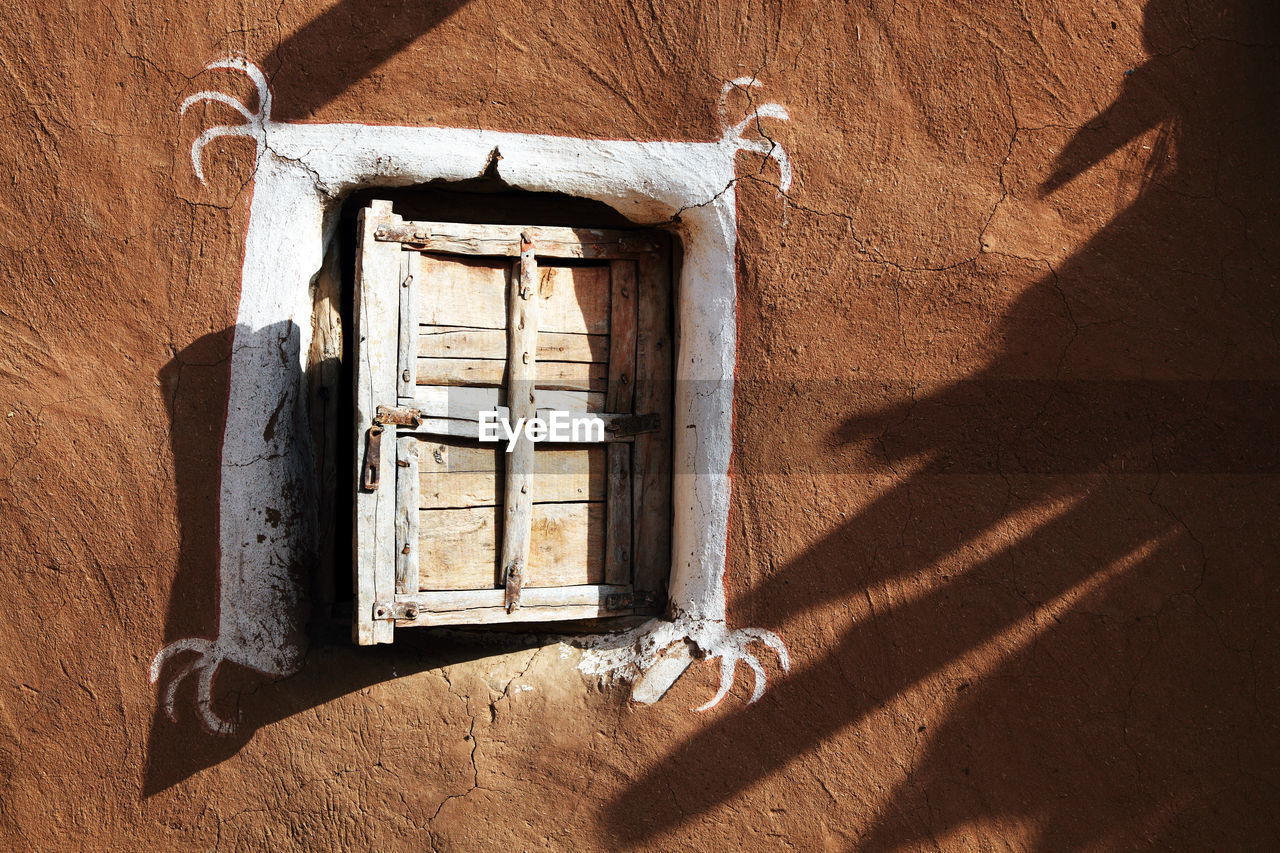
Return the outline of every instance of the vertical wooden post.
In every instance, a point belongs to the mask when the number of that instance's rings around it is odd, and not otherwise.
[[[635,508],[633,538],[640,545],[633,557],[632,580],[636,593],[649,592],[660,598],[671,568],[672,420],[665,414],[659,432],[637,435],[633,447],[634,463],[638,476],[634,477],[633,490]],[[671,344],[671,281],[679,276],[672,266],[669,243],[658,252],[646,252],[638,259],[638,286],[643,296],[638,305],[635,407],[638,412],[672,412],[673,355]]]
[[[418,453],[421,440],[413,436],[398,438],[396,450],[397,465],[395,471],[396,484],[395,555],[396,564],[395,583],[395,593],[416,593],[419,588],[419,567],[418,563],[420,502]]]
[[[398,330],[397,375],[398,394],[402,403],[411,405],[416,393],[417,355],[419,332],[417,313],[420,289],[426,284],[420,282],[421,254],[415,251],[401,252],[401,266],[399,286],[399,319]]]
[[[522,233],[519,263],[510,288],[508,316],[508,348],[506,399],[511,429],[517,429],[536,415],[534,392],[535,385],[539,279],[533,244],[527,233]],[[506,460],[503,529],[501,560],[505,610],[509,613],[519,606],[521,586],[527,576],[532,520],[532,478],[534,446],[526,435],[520,434]]]
[[[395,591],[395,475],[396,441],[367,441],[378,405],[387,405],[397,397],[398,318],[400,299],[401,248],[398,243],[375,240],[377,227],[398,222],[390,201],[374,201],[361,212],[354,317],[356,345],[355,398],[357,442],[354,513],[354,561],[356,596],[353,631],[355,641],[362,645],[393,642],[393,622],[374,613],[378,603],[392,602]],[[370,450],[378,454],[376,469],[384,474],[373,489],[363,489],[361,473]]]
[[[637,319],[637,264],[630,260],[615,260],[610,263],[611,276],[609,368],[605,407],[609,413],[628,413],[633,411],[636,363]],[[608,471],[606,513],[606,538],[605,583],[611,585],[631,584],[632,578],[632,522],[631,445],[625,441],[607,445]]]

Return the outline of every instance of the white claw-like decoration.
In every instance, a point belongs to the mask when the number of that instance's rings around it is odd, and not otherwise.
[[[267,79],[260,69],[246,58],[239,56],[233,56],[212,62],[205,66],[205,70],[223,70],[236,71],[246,74],[255,85],[258,97],[258,112],[252,111],[239,99],[220,91],[209,90],[198,92],[184,99],[179,108],[179,114],[183,116],[192,105],[203,102],[216,102],[230,107],[245,117],[246,123],[242,125],[219,125],[206,130],[192,143],[191,156],[194,171],[203,185],[206,181],[202,165],[203,149],[216,138],[230,136],[250,137],[256,141],[258,158],[265,151],[267,125],[270,120],[272,97]]]
[[[159,680],[164,663],[171,657],[186,652],[195,652],[196,656],[190,660],[170,678],[164,692],[164,707],[166,715],[170,720],[176,722],[176,693],[183,680],[198,672],[196,705],[202,724],[213,734],[231,734],[237,727],[235,722],[224,719],[213,710],[212,689],[215,675],[224,658],[219,652],[214,642],[204,638],[187,638],[170,643],[154,656],[150,669],[150,680],[153,685]]]
[[[792,185],[793,173],[791,162],[784,148],[765,135],[744,139],[742,135],[751,125],[756,124],[759,131],[758,121],[762,118],[770,118],[782,121],[789,121],[790,117],[786,109],[778,103],[768,103],[753,108],[749,114],[731,127],[728,122],[728,94],[735,89],[747,90],[762,87],[762,83],[754,78],[740,77],[724,84],[721,91],[718,110],[724,135],[721,142],[735,149],[755,152],[775,161],[779,168],[779,195],[786,193]]]
[[[753,643],[760,643],[773,651],[783,672],[790,671],[790,657],[785,644],[775,632],[758,628],[729,629],[721,619],[697,619],[683,615],[673,620],[652,620],[624,634],[565,641],[584,647],[584,655],[580,668],[586,673],[607,678],[634,680],[632,698],[646,704],[658,701],[684,673],[695,657],[708,660],[719,660],[719,685],[714,697],[693,710],[706,711],[720,704],[735,685],[738,664],[743,663],[751,669],[754,677],[752,693],[747,704],[757,702],[765,694],[768,676],[758,657],[749,649]]]

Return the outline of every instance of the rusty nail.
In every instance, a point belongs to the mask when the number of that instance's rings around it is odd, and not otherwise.
[[[410,553],[410,544],[406,543],[402,549],[402,554],[407,555]]]
[[[405,613],[406,617],[412,619],[416,618],[418,615],[418,609],[414,606],[410,606],[406,608]]]
[[[402,379],[406,382],[410,381],[410,371],[406,368],[402,373]]]

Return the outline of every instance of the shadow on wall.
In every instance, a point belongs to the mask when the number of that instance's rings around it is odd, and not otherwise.
[[[299,332],[290,322],[254,331],[231,329],[204,336],[181,351],[158,375],[169,413],[181,542],[178,573],[172,588],[164,642],[189,641],[195,648],[178,648],[159,670],[156,713],[152,724],[143,785],[144,795],[151,795],[235,754],[262,726],[378,682],[477,656],[474,644],[462,646],[434,637],[429,650],[411,640],[390,648],[356,650],[322,633],[298,676],[280,682],[267,663],[274,648],[287,649],[286,657],[296,657],[309,644],[303,629],[307,601],[296,601],[290,613],[275,612],[276,601],[251,601],[263,588],[252,575],[271,568],[248,565],[219,568],[219,513],[224,422],[229,394],[231,347],[238,330],[241,346],[276,348]],[[312,573],[310,566],[296,568],[298,590],[306,590]],[[234,730],[215,734],[208,723],[228,722]]]
[[[832,829],[847,825],[846,842],[868,850],[933,848],[987,832],[1027,833],[1036,849],[1204,849],[1272,847],[1280,841],[1273,819],[1280,742],[1275,731],[1276,567],[1280,416],[1275,355],[1280,238],[1275,225],[1280,77],[1270,1],[1201,4],[1162,0],[1146,7],[1145,36],[1152,59],[1129,75],[1119,98],[1070,140],[1039,190],[1046,195],[1091,172],[1109,154],[1157,127],[1139,197],[1068,260],[1029,288],[1002,322],[1003,352],[963,381],[921,396],[899,387],[888,405],[868,404],[884,390],[835,382],[794,389],[740,387],[738,401],[777,415],[738,421],[738,488],[780,473],[769,425],[831,417],[839,425],[808,488],[820,488],[823,474],[870,480],[840,455],[871,448],[900,476],[896,483],[730,608],[743,619],[778,627],[821,604],[856,601],[865,615],[753,706],[729,714],[677,746],[607,807],[601,824],[630,844],[700,820],[766,780],[827,789]],[[1194,35],[1231,26],[1256,45]]]
[[[255,330],[239,327],[204,336],[181,350],[158,376],[169,415],[181,538],[179,571],[172,590],[164,639],[167,652],[156,671],[157,707],[153,721],[143,788],[148,796],[235,754],[259,727],[377,683],[487,655],[533,647],[539,642],[529,635],[416,630],[400,632],[393,647],[356,648],[350,641],[350,504],[337,496],[351,494],[355,447],[349,433],[352,373],[341,366],[340,339],[350,338],[355,260],[355,216],[373,197],[391,199],[404,217],[480,222],[528,221],[544,225],[568,225],[585,221],[623,227],[631,223],[604,205],[554,194],[518,192],[492,182],[474,181],[464,184],[365,190],[353,194],[342,204],[337,242],[313,284],[328,319],[318,320],[307,370],[299,383],[308,398],[292,434],[301,438],[309,431],[314,458],[297,463],[315,470],[316,555],[307,564],[282,571],[268,559],[245,559],[236,542],[220,557],[220,511],[232,345],[280,354],[280,391],[292,380],[285,370],[300,333],[292,322]],[[260,538],[288,525],[289,519],[272,520],[270,507],[254,507],[266,514]],[[309,643],[312,647],[295,677],[276,682],[293,668],[277,661],[299,661]],[[332,325],[340,302],[345,325],[340,334]],[[315,615],[310,631],[305,624],[308,610]],[[290,606],[291,589],[301,598]],[[279,422],[269,429],[283,434]]]
[[[271,683],[271,675],[211,654],[200,669],[199,648],[176,651],[172,660],[163,661],[160,697],[150,735],[142,788],[146,797],[236,753],[260,726],[377,682],[478,655],[473,641],[457,647],[451,640],[433,639],[427,651],[424,637],[398,642],[395,648],[361,650],[358,666],[344,666],[330,657],[357,654],[353,649],[320,648],[303,662],[300,678]],[[230,388],[230,354],[236,329],[206,335],[182,350],[158,375],[170,417],[181,542],[178,576],[172,589],[164,642],[187,641],[209,648],[227,639],[219,600],[236,581],[235,572],[226,566],[220,579],[219,513],[223,435]],[[443,0],[406,5],[388,0],[340,0],[279,44],[273,54],[283,68],[274,79],[277,121],[305,119],[466,4],[467,0]],[[201,692],[211,695],[202,709],[237,724],[233,734],[212,735],[192,709],[201,707]],[[247,346],[268,346],[297,335],[296,327],[240,333]],[[306,637],[268,637],[264,643],[296,643],[304,649]],[[166,719],[164,694],[171,684],[175,720]],[[300,613],[288,613],[276,625],[302,625]],[[335,543],[331,527],[319,537],[322,548]],[[513,637],[508,648],[522,648],[522,640]],[[332,365],[319,365],[322,372],[338,374]],[[320,666],[320,676],[306,677],[308,670]],[[322,573],[322,582],[332,586],[332,576]],[[306,575],[311,567],[295,567]],[[310,577],[299,580],[305,590]]]
[[[441,0],[407,3],[402,0],[340,0],[280,43],[274,54],[279,71],[271,77],[277,104],[273,118],[280,122],[302,121],[312,118],[316,111],[337,97],[355,82],[364,78],[391,57],[407,48],[412,42],[441,23],[466,4],[469,0]]]

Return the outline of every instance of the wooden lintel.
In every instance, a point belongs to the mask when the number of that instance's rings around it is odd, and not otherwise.
[[[584,229],[560,227],[525,227],[417,221],[383,224],[374,234],[376,241],[397,242],[415,250],[459,254],[515,257],[520,255],[520,235],[527,235],[537,246],[537,255],[548,258],[612,259],[659,252],[662,246],[652,237],[618,229]]]

